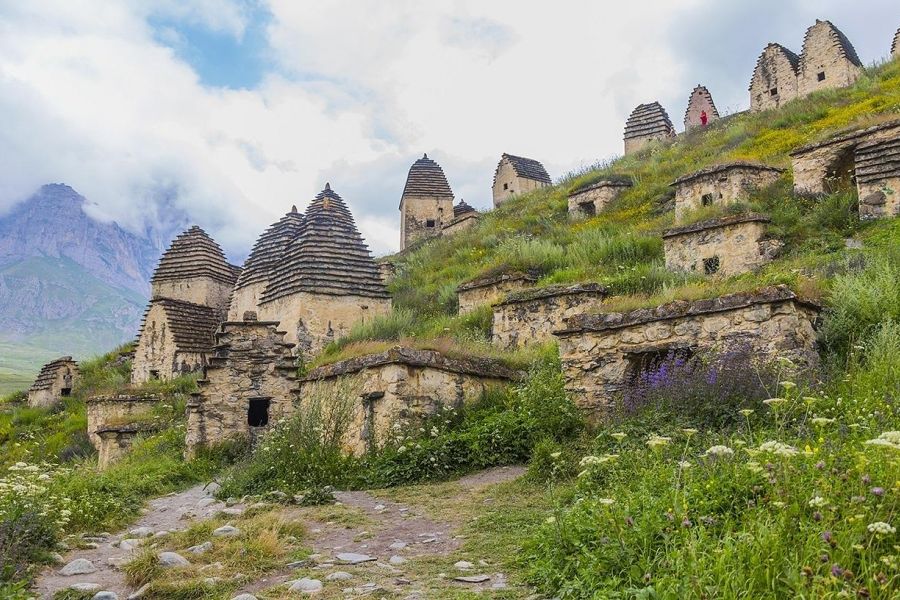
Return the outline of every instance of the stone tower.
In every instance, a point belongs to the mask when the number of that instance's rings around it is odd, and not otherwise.
[[[646,104],[642,104],[635,108],[627,120],[624,134],[625,154],[627,155],[638,151],[652,141],[676,137],[675,130],[667,113],[658,101]]]
[[[893,57],[900,57],[900,29],[898,29],[893,39],[891,49],[891,53]]]
[[[203,369],[212,350],[214,332],[227,315],[229,300],[240,270],[228,263],[220,247],[200,227],[194,226],[175,239],[163,255],[151,280],[152,297],[141,325],[132,368],[132,382],[137,384],[156,379],[165,380]]]
[[[444,173],[440,165],[425,155],[411,166],[400,202],[401,222],[401,235],[400,246],[402,250],[422,239],[440,235],[443,226],[453,218],[453,206],[454,196]]]
[[[199,227],[195,225],[175,238],[163,255],[151,279],[152,298],[168,298],[221,309],[227,309],[232,290],[238,275],[237,269],[228,263],[220,247]]]
[[[691,93],[685,115],[684,122],[685,131],[689,131],[698,127],[703,127],[719,118],[719,114],[709,91],[706,87],[698,84]]]
[[[353,217],[342,198],[326,184],[325,189],[317,195],[307,209],[297,237],[290,244],[271,273],[268,284],[260,299],[259,318],[265,321],[278,321],[286,333],[286,342],[296,344],[298,353],[306,357],[316,354],[330,342],[347,334],[354,325],[391,311],[391,301],[378,268],[354,223]],[[447,214],[453,214],[451,205]]]
[[[843,87],[853,84],[862,72],[862,64],[848,38],[829,21],[818,20],[806,32],[801,55],[798,79],[798,93],[802,97],[819,90]]]
[[[777,43],[769,43],[758,59],[754,70],[749,89],[751,111],[755,112],[777,108],[798,97],[797,82],[800,58],[793,52]]]
[[[298,235],[304,218],[294,205],[291,211],[263,232],[254,245],[235,286],[231,301],[228,317],[230,321],[242,321],[244,313],[248,311],[258,312],[259,299],[266,287],[272,272],[287,247]]]
[[[492,189],[494,207],[499,205],[505,200],[514,195],[528,192],[539,188],[548,186],[552,184],[551,178],[542,164],[536,160],[503,153],[495,171]]]

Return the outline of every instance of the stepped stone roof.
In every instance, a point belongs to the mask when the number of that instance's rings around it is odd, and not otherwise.
[[[837,133],[822,141],[814,142],[799,147],[788,153],[792,157],[798,156],[833,144],[838,144],[851,143],[863,140],[868,135],[890,129],[896,129],[900,130],[900,119],[895,119],[864,128],[847,129]]]
[[[163,255],[151,279],[151,283],[192,278],[206,277],[233,286],[237,278],[237,268],[227,262],[219,245],[202,229],[195,225],[175,238]]]
[[[684,122],[687,123],[689,118],[690,111],[696,99],[705,99],[711,110],[710,118],[714,117],[717,118],[720,116],[712,98],[711,94],[706,86],[700,85],[698,84],[691,93],[688,105],[685,113]]]
[[[470,356],[464,358],[456,357],[452,358],[433,350],[420,350],[401,346],[397,346],[383,352],[365,355],[322,366],[312,370],[302,381],[315,381],[358,372],[368,368],[392,364],[402,364],[419,367],[429,367],[441,370],[482,377],[502,379],[520,379],[523,374],[508,367],[498,360],[489,358]]]
[[[839,53],[853,64],[861,67],[862,63],[859,58],[855,49],[852,44],[843,32],[842,32],[828,20],[821,20],[817,19],[815,24],[807,29],[804,37],[803,48],[801,55],[801,59],[805,59],[807,55],[808,44],[811,37],[817,29],[824,27],[828,28],[828,34]]]
[[[65,356],[56,359],[44,365],[28,391],[33,392],[50,389],[56,381],[56,374],[59,369],[71,363],[77,368],[77,364],[71,356]]]
[[[453,198],[453,193],[441,166],[425,154],[421,158],[415,161],[409,170],[402,196],[432,196]]]
[[[149,304],[142,321],[139,339],[143,332],[147,316],[152,308],[157,305],[162,306],[166,316],[169,330],[172,334],[178,351],[204,353],[209,352],[213,349],[214,335],[220,323],[225,319],[221,310],[211,307],[168,298],[154,298]]]
[[[304,217],[294,205],[291,211],[263,232],[255,243],[239,277],[236,284],[236,289],[267,280],[287,247],[299,233]]]
[[[870,183],[887,179],[900,177],[900,138],[890,139],[891,140],[865,142],[857,146],[855,157],[855,173],[858,183]]]
[[[627,175],[608,175],[599,180],[576,187],[567,195],[570,197],[592,190],[607,187],[633,187],[633,181],[631,177]]]
[[[261,302],[267,302],[289,295],[302,292],[339,296],[350,295],[378,298],[389,298],[378,268],[354,223],[353,217],[342,198],[326,184],[325,189],[318,194],[307,209],[304,220],[296,237],[286,250],[270,276],[270,281],[261,298]]]
[[[737,224],[751,222],[769,223],[771,220],[768,216],[758,213],[747,213],[699,221],[688,225],[671,228],[664,231],[662,235],[663,238],[675,237],[711,229],[721,228]]]
[[[702,177],[724,172],[735,170],[744,170],[767,171],[775,173],[781,173],[785,170],[760,163],[741,161],[734,161],[734,162],[715,164],[678,178],[669,186],[676,186]]]
[[[512,155],[507,153],[503,153],[500,161],[494,175],[494,182],[496,182],[497,173],[503,161],[506,160],[511,164],[517,176],[524,178],[533,180],[548,184],[552,184],[552,180],[544,167],[539,161],[533,159]]]
[[[691,317],[739,309],[761,304],[768,304],[787,301],[792,301],[818,311],[822,307],[817,303],[799,298],[791,289],[784,285],[778,285],[762,288],[754,291],[737,293],[714,298],[694,301],[678,300],[652,308],[645,308],[623,313],[582,314],[571,317],[566,321],[566,329],[554,332],[554,335],[564,336],[589,331],[595,332],[618,329],[641,324],[687,317]]]
[[[522,303],[549,298],[582,294],[591,294],[605,298],[608,294],[608,288],[598,283],[584,283],[582,284],[560,284],[537,288],[528,289],[509,293],[503,300],[494,304],[495,307]]]
[[[457,288],[457,292],[470,290],[489,286],[508,281],[519,281],[536,282],[538,278],[530,273],[515,271],[496,274],[491,274],[479,277],[460,284]]]
[[[893,39],[891,47],[891,54],[900,54],[900,29],[899,27]]]
[[[464,200],[460,200],[460,202],[453,207],[454,217],[458,217],[468,213],[478,212],[474,208],[467,204]]]
[[[641,138],[658,135],[675,136],[675,130],[667,113],[660,103],[656,102],[641,104],[633,110],[626,123],[624,139]]]

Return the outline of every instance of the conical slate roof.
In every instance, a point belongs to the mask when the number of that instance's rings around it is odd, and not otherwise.
[[[843,32],[842,32],[828,20],[817,20],[815,24],[806,30],[804,39],[803,48],[801,55],[801,60],[808,58],[808,44],[813,33],[819,28],[825,27],[828,28],[828,35],[838,50],[840,54],[853,64],[861,67],[862,64],[852,44]]]
[[[151,283],[191,278],[206,277],[233,286],[238,276],[235,268],[228,263],[220,247],[199,227],[195,225],[175,238],[163,255],[151,279]]]
[[[626,123],[624,138],[626,139],[651,137],[659,135],[668,136],[675,136],[675,130],[667,113],[658,101],[646,104],[641,104],[633,110]]]
[[[214,335],[219,325],[224,319],[224,314],[216,308],[168,298],[157,298],[151,300],[145,313],[141,325],[138,340],[142,337],[147,317],[154,306],[160,305],[165,313],[169,330],[173,337],[175,346],[179,352],[187,352],[204,353],[211,352],[214,344]]]
[[[464,200],[460,200],[460,202],[453,207],[454,217],[458,217],[464,214],[475,212],[478,212],[474,208],[467,204]]]
[[[341,197],[326,184],[325,189],[319,193],[308,207],[298,235],[287,249],[270,276],[269,283],[261,298],[263,303],[296,293],[303,292],[341,296],[352,295],[379,298],[389,298],[378,268],[354,223],[352,215]]]
[[[33,392],[50,389],[56,380],[57,370],[71,363],[77,369],[77,363],[73,360],[71,356],[65,356],[56,359],[44,365],[29,390],[31,392]]]
[[[446,177],[440,165],[425,155],[421,158],[416,160],[410,168],[402,196],[432,196],[453,198],[453,194]]]
[[[552,183],[551,179],[545,168],[539,161],[532,159],[503,153],[499,164],[495,171],[494,182],[496,181],[497,174],[504,159],[509,161],[518,177],[539,181],[548,184]]]
[[[236,283],[236,289],[267,280],[287,247],[299,234],[304,218],[294,205],[291,211],[263,232],[254,245],[249,256],[245,262],[241,274]]]

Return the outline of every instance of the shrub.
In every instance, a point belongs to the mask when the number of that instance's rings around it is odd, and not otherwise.
[[[641,411],[648,410],[676,416],[695,426],[720,428],[731,424],[740,418],[739,409],[762,409],[762,401],[777,394],[778,372],[772,365],[760,363],[748,349],[739,347],[718,353],[708,353],[686,358],[673,351],[660,361],[655,367],[640,374],[627,388],[621,398],[620,409],[623,416],[633,416]]]

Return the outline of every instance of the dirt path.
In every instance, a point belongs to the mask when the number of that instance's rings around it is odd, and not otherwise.
[[[127,530],[114,535],[84,536],[84,543],[97,546],[71,550],[65,554],[62,565],[45,569],[37,580],[34,590],[42,598],[51,598],[55,592],[79,584],[94,584],[96,590],[115,592],[121,600],[128,597],[129,591],[122,573],[117,567],[129,560],[143,542],[132,533],[141,528],[149,528],[155,535],[159,532],[172,532],[184,529],[193,519],[206,519],[226,508],[225,504],[212,498],[212,488],[198,485],[181,492],[167,495],[150,501],[142,516]],[[87,559],[95,570],[90,573],[75,575],[62,575],[62,567],[77,559]],[[130,540],[123,549],[122,540]]]
[[[323,598],[365,595],[385,589],[411,599],[431,597],[424,589],[429,587],[428,580],[437,577],[471,589],[500,589],[506,586],[504,574],[491,572],[489,563],[483,561],[452,570],[449,574],[435,573],[431,567],[458,550],[463,540],[453,532],[462,524],[457,515],[435,515],[431,505],[448,500],[459,501],[486,487],[517,478],[525,471],[523,467],[499,467],[467,476],[445,486],[446,497],[404,501],[390,499],[393,489],[382,492],[337,492],[335,505],[306,508],[295,507],[279,508],[283,519],[303,522],[308,535],[302,542],[314,552],[308,560],[286,566],[247,583],[233,595],[247,593],[270,597],[264,590],[305,577],[322,580],[329,584],[323,591]],[[72,550],[65,557],[62,565],[43,571],[34,590],[43,598],[51,598],[54,592],[79,584],[93,584],[93,589],[114,592],[123,600],[131,593],[118,567],[128,561],[139,546],[128,549],[141,528],[149,528],[145,533],[183,530],[196,521],[211,518],[227,507],[213,498],[209,490],[198,486],[151,501],[142,517],[126,532],[83,540],[97,546]],[[62,567],[77,559],[87,559],[95,570],[81,575],[62,575]],[[366,560],[353,565],[339,556],[346,553],[365,555]],[[472,577],[484,580],[472,582],[455,582],[455,577]]]

